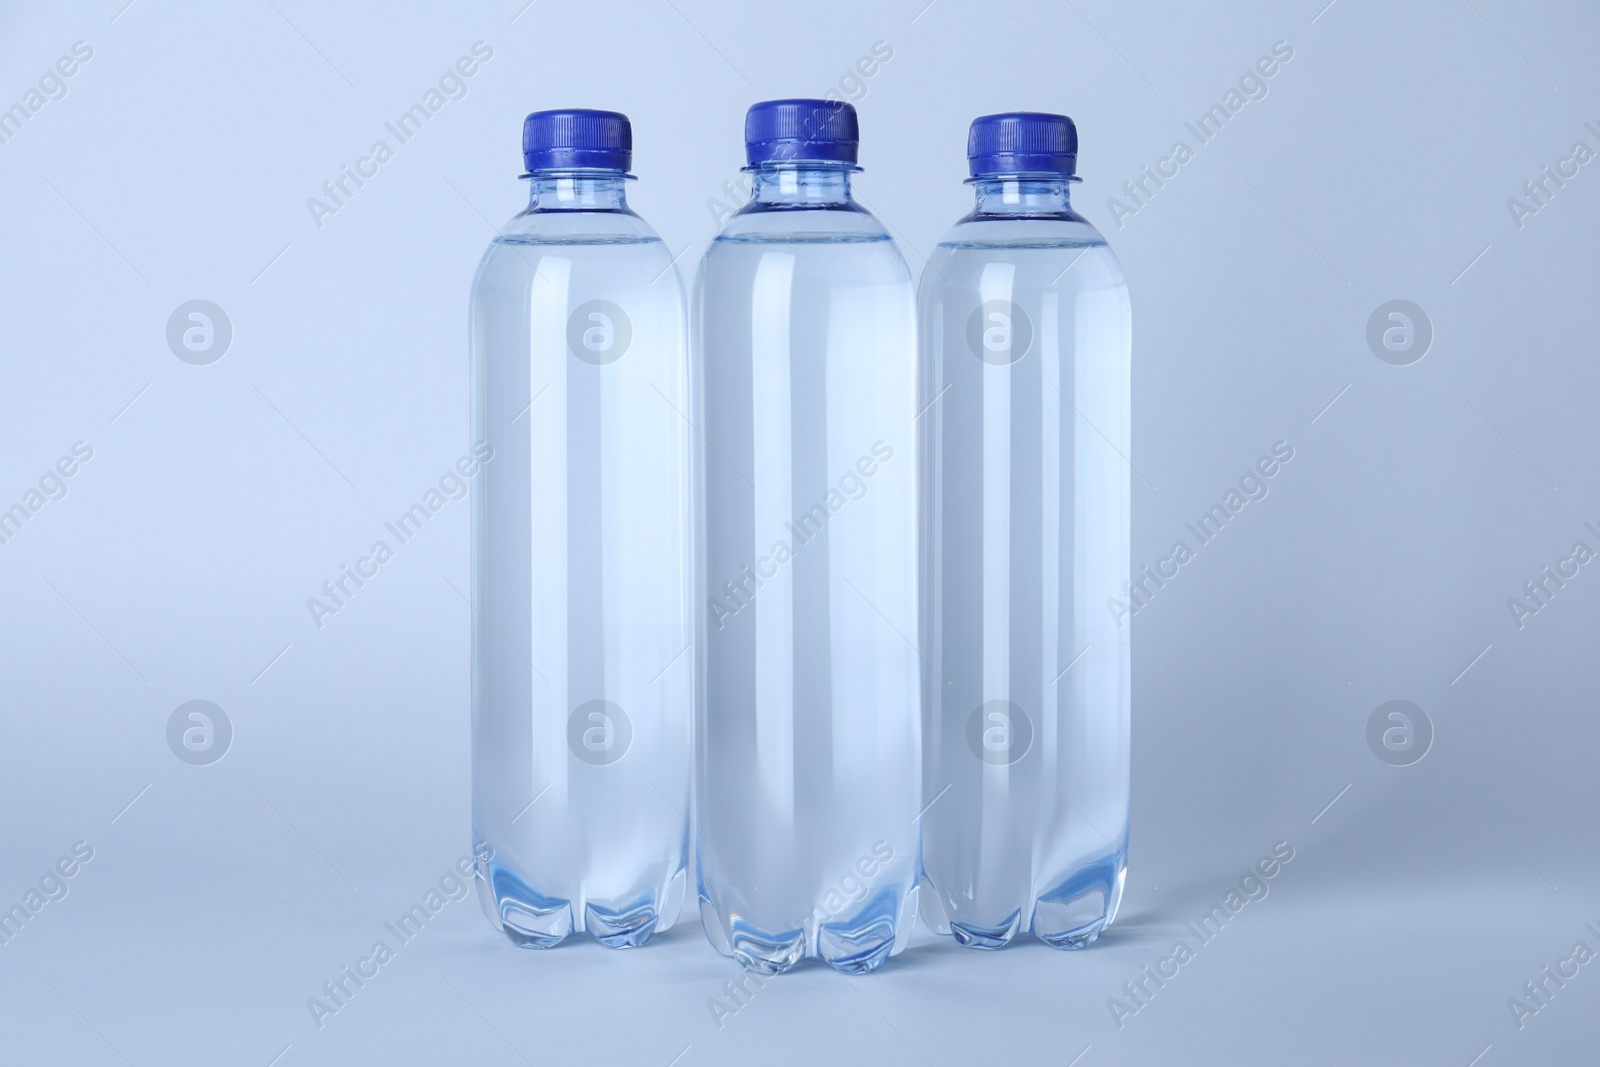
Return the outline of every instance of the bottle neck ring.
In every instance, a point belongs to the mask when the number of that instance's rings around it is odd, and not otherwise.
[[[851,176],[860,169],[851,163],[820,161],[774,161],[760,163],[747,169],[752,178],[752,204],[774,208],[814,208],[843,207],[851,205]]]
[[[1063,175],[986,175],[971,179],[976,199],[975,218],[1030,218],[1073,215],[1070,200],[1070,185],[1076,179]]]
[[[599,169],[571,169],[567,170],[538,170],[524,176],[530,181],[529,209],[537,211],[627,211],[625,184],[632,177],[621,170]]]

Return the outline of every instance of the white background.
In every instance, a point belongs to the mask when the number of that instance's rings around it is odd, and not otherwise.
[[[777,7],[696,0],[418,4],[101,0],[7,5],[0,17],[0,108],[19,102],[78,40],[94,54],[0,149],[0,509],[17,502],[79,440],[94,454],[0,551],[0,906],[18,902],[78,840],[95,854],[0,952],[0,1063],[112,1064],[931,1063],[1577,1064],[1594,1062],[1600,1035],[1600,963],[1590,963],[1520,1028],[1506,1002],[1600,927],[1596,693],[1600,567],[1586,567],[1519,629],[1506,602],[1600,523],[1595,316],[1600,163],[1587,164],[1519,227],[1506,202],[1581,140],[1600,151],[1600,12],[1573,2],[1113,4],[898,0]],[[467,450],[465,304],[474,265],[493,229],[521,207],[520,119],[535,108],[612,107],[633,117],[638,181],[629,194],[691,274],[742,160],[742,112],[754,100],[832,90],[854,97],[862,115],[862,195],[890,224],[913,268],[966,208],[964,130],[974,115],[1021,108],[1070,112],[1081,129],[1079,205],[1122,257],[1135,308],[1135,561],[1154,562],[1278,440],[1296,457],[1135,619],[1134,863],[1121,920],[1091,951],[1062,955],[1032,943],[985,955],[922,939],[878,975],[852,980],[812,966],[768,984],[719,1027],[708,1005],[739,972],[706,945],[693,915],[646,951],[514,951],[467,901],[452,903],[319,1030],[306,1005],[468,850],[467,508],[452,502],[320,630],[305,605]],[[1108,1004],[1280,840],[1296,859],[1120,1029]],[[377,139],[480,39],[494,57],[334,215],[315,225],[306,202]],[[1107,200],[1159,159],[1280,40],[1294,57],[1131,217],[1115,218]],[[1436,735],[1422,762],[1390,767],[1367,748],[1368,716],[1397,697],[1422,706]],[[190,767],[167,748],[167,717],[191,698],[222,706],[235,733],[221,762]],[[1367,347],[1367,318],[1392,298],[1421,305],[1435,336],[1419,363],[1392,367]],[[193,367],[167,347],[167,318],[192,298],[225,308],[234,338],[220,362]],[[894,53],[869,79],[846,77],[880,40]]]

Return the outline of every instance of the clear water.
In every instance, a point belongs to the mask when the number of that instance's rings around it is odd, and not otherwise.
[[[931,256],[918,292],[922,359],[920,438],[923,500],[921,647],[935,666],[924,710],[923,916],[932,929],[973,947],[996,948],[1027,932],[1060,949],[1085,947],[1114,919],[1124,883],[1128,839],[1130,674],[1129,629],[1118,625],[1107,600],[1123,599],[1130,574],[1130,311],[1121,269],[1099,233],[1068,208],[1064,181],[1030,189],[979,188],[980,210],[956,226]]]
[[[535,183],[534,205],[496,237],[481,261],[471,300],[474,440],[490,444],[493,456],[473,481],[472,583],[473,826],[481,898],[492,921],[520,946],[548,947],[582,931],[613,947],[635,947],[673,924],[681,909],[687,865],[692,666],[689,392],[683,293],[665,246],[644,223],[625,209],[618,179]]]
[[[915,923],[919,784],[919,659],[916,651],[914,294],[906,265],[876,219],[849,204],[843,175],[796,175],[756,174],[756,208],[734,218],[703,259],[696,295],[696,375],[701,388],[699,457],[702,538],[696,795],[697,865],[702,923],[715,948],[759,972],[778,973],[811,956],[851,973],[873,971],[904,946]],[[787,209],[810,196],[806,210]]]

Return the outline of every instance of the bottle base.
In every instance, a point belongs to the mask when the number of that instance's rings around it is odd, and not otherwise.
[[[513,944],[521,948],[546,949],[557,947],[575,933],[586,933],[603,946],[615,949],[638,948],[648,943],[655,933],[671,928],[681,907],[686,872],[679,869],[660,896],[653,893],[619,908],[591,902],[582,903],[582,923],[575,922],[577,911],[572,901],[544,895],[507,868],[491,865],[487,879],[479,882],[485,910],[491,920]]]
[[[655,932],[660,918],[658,910],[650,904],[642,904],[624,911],[603,908],[591,903],[585,906],[585,928],[601,944],[610,948],[637,948],[647,943]]]
[[[889,958],[904,948],[915,920],[918,889],[914,886],[902,896],[897,890],[880,892],[855,913],[815,925],[808,922],[787,930],[769,931],[737,915],[725,921],[708,896],[700,896],[701,922],[714,949],[764,977],[783,973],[812,957],[845,974],[869,974],[882,968]]]
[[[1076,871],[1053,889],[1041,895],[1035,907],[1031,926],[1033,934],[1051,947],[1064,950],[1077,950],[1090,946],[1114,920],[1121,901],[1126,875],[1126,859],[1119,853]]]
[[[1004,947],[1021,931],[1022,913],[1018,908],[1002,924],[986,926],[972,923],[950,922],[950,933],[957,943],[965,947],[986,950],[994,950]]]
[[[1107,856],[1079,868],[1024,907],[996,921],[983,922],[973,918],[958,918],[947,901],[941,908],[937,891],[931,884],[926,887],[933,907],[924,909],[927,925],[937,934],[950,936],[962,947],[981,950],[1000,950],[1025,932],[1052,947],[1063,950],[1078,950],[1092,945],[1115,918],[1122,897],[1126,872],[1126,859],[1120,853]],[[1025,913],[1030,914],[1026,926],[1022,920]]]

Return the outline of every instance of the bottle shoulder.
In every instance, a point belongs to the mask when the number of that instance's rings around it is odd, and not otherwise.
[[[645,285],[653,292],[682,295],[682,278],[663,240],[640,216],[624,211],[525,211],[512,218],[489,243],[482,256],[474,279],[474,290],[528,287],[538,278],[548,283],[569,278],[608,278],[613,286]]]
[[[1015,282],[1035,287],[1076,290],[1125,287],[1125,279],[1118,259],[1098,230],[1082,218],[999,218],[973,219],[969,217],[956,223],[934,247],[922,279],[923,292],[949,286],[972,287],[993,265],[1003,264],[1013,269]]]
[[[661,244],[660,236],[644,219],[630,210],[558,211],[525,209],[507,222],[493,239],[494,243],[525,245],[592,244],[598,245]]]
[[[859,243],[890,242],[889,234],[880,221],[869,212],[852,202],[843,206],[779,208],[768,206],[750,206],[729,218],[713,243]]]
[[[1014,248],[1023,249],[1078,249],[1096,246],[1109,247],[1105,239],[1094,226],[1082,217],[1073,213],[1065,216],[1039,216],[965,217],[953,225],[940,239],[939,248],[964,249]]]

